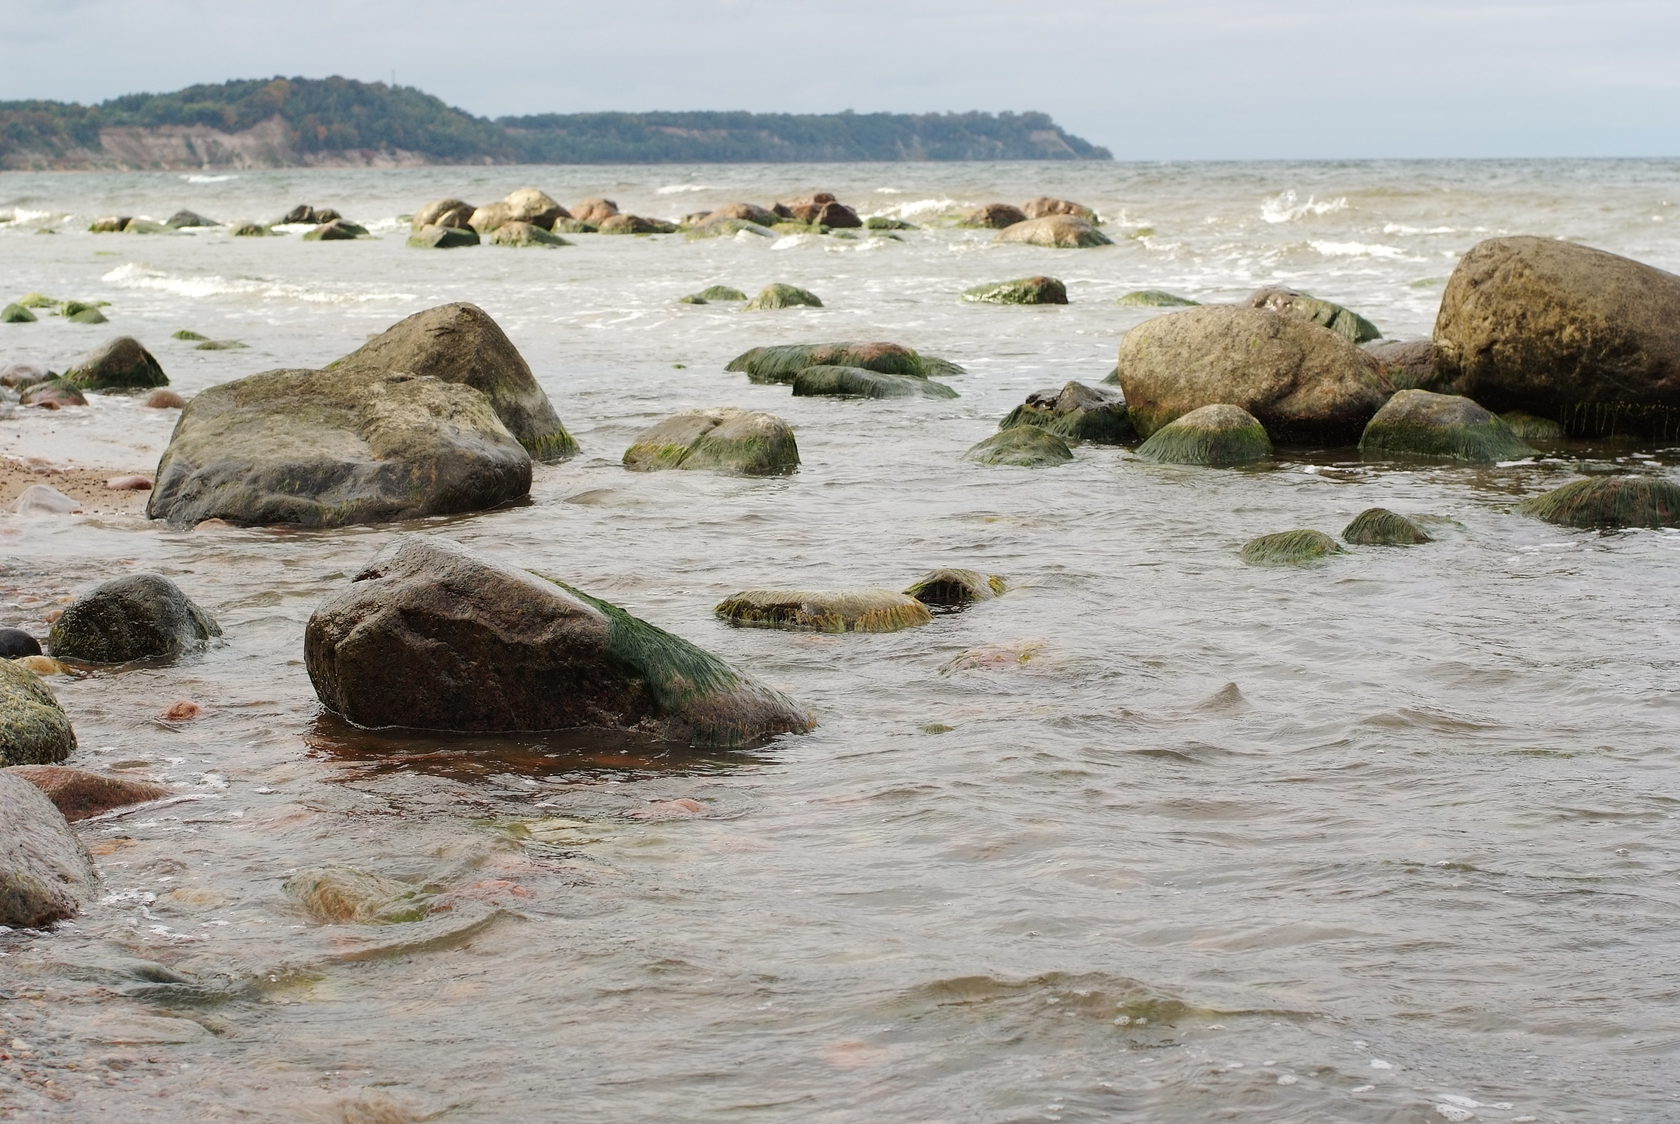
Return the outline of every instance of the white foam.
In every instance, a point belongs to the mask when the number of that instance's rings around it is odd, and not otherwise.
[[[898,215],[906,219],[919,214],[938,214],[955,209],[958,205],[954,199],[946,198],[940,199],[928,198],[913,201],[903,204],[896,208]]]
[[[1406,257],[1405,251],[1397,247],[1352,241],[1346,242],[1319,240],[1310,240],[1307,245],[1325,257],[1373,257],[1397,259]]]
[[[1421,228],[1393,222],[1388,222],[1383,228],[1383,234],[1408,236],[1453,234],[1458,232],[1455,227],[1443,227]]]
[[[264,279],[240,278],[230,279],[217,275],[187,276],[167,273],[130,261],[110,271],[100,279],[122,288],[155,291],[198,299],[227,295],[257,296],[266,299],[328,304],[379,301],[411,301],[417,298],[411,293],[356,291],[333,292]]]
[[[684,193],[702,192],[716,189],[707,185],[693,184],[674,184],[662,186],[656,189],[656,195],[668,195]]]
[[[215,175],[189,174],[181,177],[186,183],[203,184],[223,182],[240,178],[234,174]]]
[[[1298,196],[1292,188],[1264,201],[1261,206],[1261,216],[1267,223],[1277,223],[1295,221],[1308,216],[1321,215],[1346,210],[1349,205],[1345,196],[1330,200],[1320,201],[1310,194],[1305,202],[1297,202]]]

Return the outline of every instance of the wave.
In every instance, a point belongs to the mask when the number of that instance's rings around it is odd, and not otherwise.
[[[707,185],[693,184],[674,184],[662,186],[656,189],[656,195],[667,195],[685,193],[710,191],[715,189]]]
[[[355,290],[337,292],[259,278],[227,278],[217,275],[192,276],[173,274],[132,262],[117,267],[100,278],[120,288],[153,291],[200,299],[218,296],[253,296],[265,299],[329,304],[380,301],[410,301],[417,298],[412,294]]]
[[[1457,228],[1446,227],[1421,228],[1390,222],[1383,227],[1383,234],[1408,236],[1429,234],[1433,235],[1454,234],[1459,232]]]
[[[179,177],[186,182],[196,184],[203,184],[223,182],[240,178],[235,174],[214,175],[196,174],[189,174]]]
[[[18,223],[37,222],[53,218],[58,212],[26,209],[19,207],[0,213],[7,216],[4,220],[0,220]]]
[[[1307,243],[1314,250],[1326,257],[1374,257],[1396,259],[1408,257],[1401,248],[1386,245],[1355,242],[1341,242],[1318,240],[1312,240]]]
[[[1261,216],[1268,224],[1295,221],[1304,217],[1320,215],[1346,210],[1349,205],[1345,195],[1331,200],[1320,201],[1310,194],[1305,202],[1297,202],[1297,193],[1292,188],[1264,201],[1261,206]]]
[[[954,210],[958,207],[956,200],[949,198],[926,198],[902,204],[892,209],[899,217],[908,219],[916,215],[939,214]]]

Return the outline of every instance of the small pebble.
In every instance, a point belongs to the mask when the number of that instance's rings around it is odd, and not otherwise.
[[[156,389],[144,401],[144,407],[154,409],[183,408],[186,404],[186,400],[179,394],[169,389]]]
[[[139,491],[150,490],[153,486],[151,479],[143,475],[125,475],[111,478],[106,481],[106,488],[114,490],[132,490]]]

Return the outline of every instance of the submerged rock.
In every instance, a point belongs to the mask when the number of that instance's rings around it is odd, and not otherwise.
[[[696,303],[745,302],[748,298],[743,291],[727,285],[712,285],[684,299]]]
[[[1352,445],[1392,390],[1377,361],[1344,337],[1301,318],[1266,309],[1205,306],[1158,316],[1131,329],[1121,342],[1118,367],[1130,414],[1139,433],[1146,437],[1179,416],[1203,406],[1222,403],[1239,406],[1255,416],[1275,441],[1291,444]]]
[[[1383,333],[1373,323],[1356,313],[1339,305],[1287,287],[1278,286],[1261,289],[1250,295],[1248,307],[1264,308],[1299,317],[1338,333],[1356,344],[1380,339]]]
[[[96,773],[81,769],[42,764],[16,766],[6,770],[6,774],[24,779],[43,792],[68,821],[72,822],[101,814],[112,809],[160,799],[170,794],[170,788],[158,783]]]
[[[25,407],[36,407],[54,410],[70,406],[84,406],[88,404],[86,397],[77,389],[58,380],[54,379],[32,385],[24,390],[19,398],[19,405]]]
[[[516,220],[501,225],[489,235],[488,242],[493,245],[520,248],[536,246],[543,247],[556,247],[572,245],[563,238],[533,223]]]
[[[79,596],[50,627],[49,646],[53,656],[89,662],[120,663],[155,657],[171,657],[204,646],[222,631],[212,617],[187,597],[172,581],[156,573],[140,573],[112,579]]]
[[[369,237],[369,231],[364,227],[340,218],[324,222],[303,234],[303,241],[322,241],[353,240]]]
[[[1125,307],[1199,307],[1199,302],[1161,290],[1136,290],[1123,295],[1116,300],[1116,304]]]
[[[321,703],[358,725],[466,731],[629,730],[700,745],[737,746],[811,728],[811,719],[783,695],[742,675],[708,652],[568,585],[477,556],[454,541],[409,534],[392,542],[343,590],[319,606],[305,629],[305,662]]]
[[[999,231],[995,241],[1002,243],[1019,243],[1056,248],[1080,248],[1109,245],[1113,244],[1111,239],[1090,222],[1073,215],[1058,214],[1016,223]]]
[[[1067,440],[1081,440],[1110,444],[1126,443],[1136,438],[1123,394],[1071,381],[1058,390],[1045,390],[1034,393],[1006,416],[1000,424],[1000,430],[1020,425],[1036,426]]]
[[[938,568],[921,577],[904,590],[904,594],[927,605],[945,608],[954,608],[977,602],[990,600],[1005,592],[1006,584],[1003,578],[993,575],[989,576],[974,570],[958,568]]]
[[[1579,480],[1522,502],[1516,510],[1557,525],[1588,529],[1680,527],[1680,485],[1654,476],[1619,475],[1595,477]]]
[[[13,659],[24,656],[41,654],[39,643],[33,635],[20,629],[12,628],[0,628],[0,659]]]
[[[724,370],[746,372],[750,382],[761,384],[789,384],[800,371],[813,366],[851,366],[885,373],[929,377],[945,377],[965,373],[961,366],[950,361],[923,355],[899,344],[886,342],[843,342],[839,343],[775,345],[753,348],[730,361]]]
[[[1348,553],[1333,538],[1317,530],[1298,530],[1256,537],[1241,548],[1241,561],[1251,565],[1309,565],[1323,561],[1331,556]]]
[[[17,303],[10,303],[0,310],[0,323],[14,324],[36,322],[38,318],[27,308]]]
[[[677,469],[717,471],[742,475],[785,475],[798,470],[799,454],[792,429],[784,420],[767,413],[730,408],[694,409],[669,418],[640,433],[622,458],[625,466],[639,470]]]
[[[430,895],[409,883],[343,866],[302,869],[283,882],[283,889],[314,921],[324,924],[352,924],[375,925],[398,924],[421,920],[431,912]]]
[[[953,399],[959,397],[958,393],[947,385],[919,376],[881,372],[859,367],[836,365],[819,365],[803,369],[793,377],[791,392],[793,396],[822,396],[880,398],[919,397]]]
[[[1035,276],[1016,280],[991,283],[968,288],[961,295],[966,302],[1018,305],[1068,304],[1065,285],[1061,280],[1045,276]]]
[[[828,632],[891,632],[928,623],[933,618],[925,605],[913,597],[884,589],[867,588],[833,591],[752,590],[736,593],[716,606],[716,615],[736,625]]]
[[[973,446],[963,454],[963,459],[981,464],[1026,467],[1045,467],[1064,463],[1073,459],[1072,451],[1063,439],[1039,427],[1030,425],[1017,425],[1003,430]]]
[[[687,237],[691,239],[730,237],[743,233],[760,237],[775,237],[775,232],[770,228],[742,218],[707,216],[687,229]]]
[[[1413,545],[1434,541],[1433,537],[1412,520],[1381,507],[1374,507],[1361,512],[1342,532],[1342,540],[1355,545]]]
[[[8,660],[0,660],[0,766],[32,764],[54,764],[63,760],[76,748],[77,742],[71,723],[52,691],[35,673]]]
[[[84,390],[142,389],[167,385],[169,381],[154,356],[132,337],[121,335],[73,363],[61,377],[66,384]]]
[[[164,223],[169,227],[177,229],[211,227],[221,225],[215,221],[190,210],[183,209],[170,216]]]
[[[1536,451],[1516,436],[1507,423],[1468,398],[1413,389],[1399,391],[1382,406],[1367,425],[1359,443],[1360,453],[1431,457],[1488,464],[1536,456]]]
[[[272,231],[266,226],[252,221],[243,221],[232,226],[231,235],[238,237],[261,237],[270,235]]]
[[[1273,447],[1265,428],[1246,410],[1227,404],[1213,404],[1188,412],[1156,431],[1135,450],[1144,459],[1165,463],[1225,467],[1256,462],[1273,456]]]
[[[804,289],[785,283],[772,283],[749,301],[745,307],[749,310],[770,309],[805,306],[810,307],[823,307],[822,301],[815,295]]]
[[[76,915],[97,890],[98,880],[93,861],[60,812],[38,789],[21,778],[0,770],[0,925],[18,928],[36,928]]]

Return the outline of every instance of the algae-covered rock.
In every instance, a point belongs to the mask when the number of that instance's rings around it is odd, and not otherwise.
[[[889,216],[872,216],[864,220],[864,227],[869,230],[876,231],[894,231],[915,230],[919,228],[913,224],[901,219]]]
[[[1136,439],[1123,394],[1071,381],[1058,390],[1045,390],[1034,393],[1005,417],[998,428],[1005,429],[1019,425],[1034,425],[1067,440],[1081,440],[1109,444],[1125,443]]]
[[[921,577],[904,590],[904,594],[927,605],[944,608],[954,608],[977,602],[990,600],[1005,592],[1006,584],[1003,578],[964,568],[938,568]]]
[[[1518,438],[1524,441],[1557,442],[1564,439],[1565,433],[1562,424],[1551,419],[1538,417],[1522,411],[1509,411],[1499,416]]]
[[[911,596],[884,589],[868,588],[836,591],[750,590],[736,593],[716,606],[717,615],[735,625],[778,628],[798,631],[843,632],[891,632],[928,623],[933,618],[925,605]]]
[[[430,895],[420,888],[398,880],[344,866],[305,868],[286,879],[282,888],[314,921],[324,924],[388,925],[419,921],[430,913]]]
[[[95,220],[88,228],[90,232],[99,233],[105,233],[122,232],[132,220],[132,216],[105,216]]]
[[[192,342],[205,341],[210,338],[195,331],[188,329],[181,329],[171,334],[171,338],[176,340]]]
[[[556,247],[572,245],[563,238],[535,224],[520,220],[515,220],[499,225],[488,237],[488,242],[493,245],[521,248],[534,246],[545,247]]]
[[[417,313],[401,321],[334,364],[378,368],[389,372],[431,377],[468,386],[484,394],[503,423],[536,460],[550,462],[566,459],[577,452],[577,443],[564,428],[545,392],[537,383],[526,361],[492,318],[475,304],[451,303]]]
[[[1356,344],[1381,339],[1382,331],[1362,316],[1342,306],[1290,288],[1278,286],[1261,289],[1250,295],[1248,307],[1272,309],[1281,313],[1300,317],[1336,332]]]
[[[70,406],[84,406],[88,404],[86,397],[80,390],[57,379],[50,379],[25,388],[19,397],[19,405],[23,407],[36,407],[50,409],[58,409]]]
[[[91,772],[87,770],[46,764],[16,766],[6,770],[7,775],[19,777],[39,789],[70,822],[85,819],[113,809],[164,798],[170,791],[166,786],[153,782]]]
[[[7,323],[11,324],[36,322],[38,318],[28,309],[17,303],[10,303],[0,310],[0,323]]]
[[[529,494],[531,457],[501,422],[488,397],[472,387],[360,364],[325,371],[276,370],[208,388],[186,405],[160,463],[147,511],[151,518],[189,524],[215,517],[242,524],[287,524],[316,527],[342,526],[491,509]]]
[[[37,292],[31,292],[20,298],[17,303],[26,308],[32,309],[45,308],[54,308],[69,302],[53,297]]]
[[[1392,390],[1377,361],[1343,336],[1303,319],[1266,309],[1207,306],[1159,315],[1132,328],[1121,342],[1118,359],[1120,379],[1135,427],[1145,438],[1179,416],[1205,405],[1224,403],[1239,406],[1255,416],[1275,441],[1288,444],[1352,445]]]
[[[357,725],[467,731],[626,730],[708,746],[745,746],[784,732],[801,732],[813,725],[808,715],[783,695],[745,676],[709,653],[576,588],[475,555],[455,542],[410,534],[392,541],[343,591],[328,598],[311,617],[305,632],[305,663],[321,703]]]
[[[1411,340],[1374,340],[1361,345],[1365,351],[1378,361],[1390,383],[1397,389],[1421,389],[1435,391],[1442,390],[1435,358],[1434,343],[1428,339]]]
[[[1315,564],[1335,555],[1348,553],[1333,538],[1319,531],[1304,529],[1261,536],[1251,540],[1242,547],[1240,555],[1243,562],[1252,565],[1281,565],[1298,566]]]
[[[768,413],[730,408],[694,409],[668,418],[639,434],[622,459],[625,466],[639,470],[677,469],[717,471],[742,475],[785,475],[798,470],[799,456],[793,431],[785,421]]]
[[[0,926],[19,928],[40,927],[76,915],[97,890],[98,880],[93,861],[62,815],[44,794],[20,777],[0,771]]]
[[[369,237],[369,232],[366,228],[343,219],[334,219],[323,223],[304,233],[303,241],[325,241],[352,240]]]
[[[1162,290],[1136,290],[1117,297],[1116,304],[1125,307],[1199,307],[1199,302]]]
[[[639,235],[673,233],[676,229],[674,224],[641,216],[621,212],[607,217],[598,224],[596,232],[605,235]]]
[[[1026,467],[1044,467],[1056,465],[1074,459],[1072,451],[1063,439],[1036,426],[1018,425],[1003,430],[973,446],[963,454],[963,459],[981,464]]]
[[[108,322],[108,318],[101,312],[98,306],[84,302],[66,301],[57,309],[55,314],[63,317],[70,322],[81,324],[100,324]]]
[[[78,744],[71,723],[52,691],[36,674],[8,660],[0,660],[0,766],[32,764],[53,764],[66,759]]]
[[[958,221],[958,225],[969,227],[1001,230],[1025,221],[1029,218],[1021,209],[1006,203],[996,202],[983,205],[963,215]]]
[[[1016,243],[1055,248],[1082,248],[1109,245],[1113,244],[1111,239],[1090,222],[1075,215],[1058,214],[1016,223],[1000,230],[994,241],[1001,243]]]
[[[418,232],[429,226],[435,226],[456,229],[471,228],[470,220],[475,208],[470,204],[455,198],[445,198],[428,204],[417,211],[411,220],[411,230]]]
[[[171,228],[178,229],[212,227],[219,225],[216,221],[205,217],[188,209],[181,209],[165,220],[165,225]]]
[[[1516,436],[1508,424],[1468,398],[1413,389],[1399,391],[1372,417],[1358,443],[1362,455],[1391,455],[1433,457],[1487,464],[1536,456],[1536,451]]]
[[[446,249],[480,245],[481,240],[479,233],[469,226],[446,226],[438,224],[423,226],[415,230],[408,238],[406,243],[408,247]]]
[[[822,301],[815,295],[804,289],[785,283],[773,283],[762,290],[745,305],[748,310],[775,309],[794,307],[823,307]]]
[[[710,303],[743,302],[747,300],[746,294],[740,290],[726,285],[713,285],[696,293],[680,298],[682,303],[703,304]]]
[[[218,340],[206,340],[199,342],[195,345],[194,350],[205,351],[244,350],[250,346],[242,341],[234,339],[222,339]]]
[[[1065,284],[1057,279],[1044,276],[1035,276],[1015,280],[990,283],[969,288],[961,294],[963,300],[969,302],[1020,305],[1068,304]]]
[[[758,224],[746,219],[735,217],[707,216],[687,229],[686,236],[691,239],[700,239],[722,237],[730,237],[744,233],[749,235],[770,238],[776,234],[770,227]]]
[[[1415,522],[1385,508],[1373,507],[1362,512],[1352,520],[1342,532],[1342,540],[1355,545],[1413,545],[1434,541],[1433,537]]]
[[[791,394],[797,397],[814,396],[880,398],[916,397],[952,399],[959,397],[957,391],[947,385],[919,376],[881,372],[859,367],[839,365],[817,365],[800,370],[793,378]]]
[[[242,221],[232,227],[231,234],[236,237],[262,237],[270,235],[272,231],[265,225],[251,221]]]
[[[50,627],[49,648],[54,657],[97,663],[120,663],[149,658],[170,657],[203,647],[222,632],[215,620],[164,576],[150,572],[114,577],[77,598]]]
[[[1588,529],[1680,527],[1680,485],[1659,477],[1640,475],[1594,476],[1574,482],[1522,502],[1516,510],[1557,525]]]
[[[66,384],[85,390],[141,389],[167,385],[169,381],[155,358],[134,338],[121,335],[73,363],[61,377]]]
[[[1251,463],[1272,457],[1273,447],[1266,430],[1255,417],[1239,407],[1226,404],[1213,404],[1191,411],[1156,431],[1135,450],[1139,456],[1156,462],[1223,467]]]
[[[927,377],[944,377],[963,374],[965,370],[955,362],[921,354],[895,342],[856,342],[774,345],[754,348],[733,358],[724,370],[746,372],[750,382],[761,384],[790,384],[799,371],[815,366],[849,366],[887,373]]]

